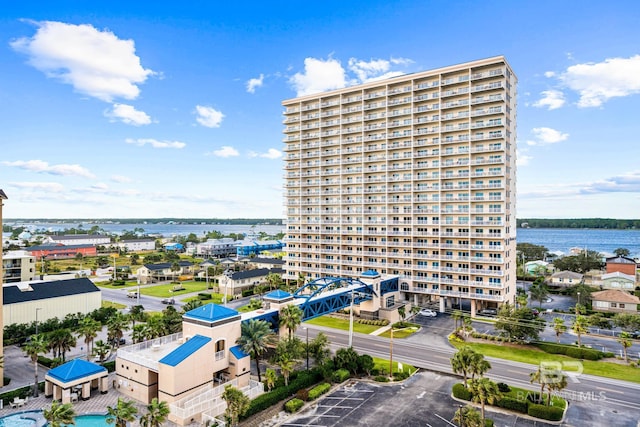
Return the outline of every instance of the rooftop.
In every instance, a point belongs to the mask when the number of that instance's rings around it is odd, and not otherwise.
[[[64,364],[52,369],[47,372],[47,375],[65,383],[74,381],[81,378],[97,374],[102,372],[107,373],[107,369],[104,367],[95,363],[81,359],[75,359]]]
[[[211,338],[200,335],[195,335],[161,359],[158,362],[164,364],[171,366],[176,366],[200,349],[205,345],[211,341]]]
[[[640,304],[640,298],[623,291],[619,290],[603,290],[605,291],[593,292],[591,295],[592,299],[595,300],[623,303],[636,304]]]
[[[74,278],[74,279],[39,282],[25,282],[19,286],[16,284],[8,284],[3,286],[3,304],[10,304],[47,299],[72,295],[95,292],[100,292],[100,289],[95,286],[88,278]]]
[[[292,294],[288,292],[278,289],[264,295],[264,298],[277,301],[286,299],[291,298],[292,298]]]
[[[239,312],[233,309],[222,306],[212,303],[196,308],[184,314],[184,317],[213,323],[225,319],[238,316]]]

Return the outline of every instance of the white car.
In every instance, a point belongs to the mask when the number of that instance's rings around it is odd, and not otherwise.
[[[430,309],[423,309],[417,314],[428,317],[436,317],[437,315],[438,314],[434,311]]]

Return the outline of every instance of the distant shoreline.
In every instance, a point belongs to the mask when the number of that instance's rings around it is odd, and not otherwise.
[[[202,225],[283,225],[283,219],[277,218],[175,218],[79,218],[4,218],[4,225],[25,223],[30,224],[45,223],[52,224],[76,224],[80,223],[87,224],[166,224],[187,225],[185,224]]]

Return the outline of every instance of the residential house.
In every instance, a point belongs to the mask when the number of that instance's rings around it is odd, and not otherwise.
[[[205,242],[196,244],[195,255],[200,257],[209,258],[222,258],[236,255],[236,241],[232,238],[224,238],[220,239],[209,239]]]
[[[151,238],[142,238],[144,239],[122,240],[116,243],[116,246],[121,250],[126,250],[130,252],[147,251],[151,251],[155,250],[155,239]]]
[[[2,283],[13,283],[17,282],[30,281],[35,279],[37,273],[36,268],[36,258],[30,253],[21,249],[20,251],[9,251],[5,253],[2,259],[3,275]]]
[[[582,274],[570,271],[560,271],[552,274],[551,279],[550,286],[556,287],[565,288],[571,287],[581,283],[583,279],[583,275]]]
[[[270,258],[257,257],[249,259],[248,264],[253,268],[283,268],[285,261],[282,259],[274,258]]]
[[[606,258],[606,273],[620,272],[629,275],[635,276],[637,267],[635,260],[627,257],[621,256],[612,257]]]
[[[111,245],[111,239],[109,236],[94,234],[73,234],[71,235],[50,235],[45,238],[44,243],[68,245]]]
[[[160,263],[154,264],[145,264],[138,269],[137,273],[140,280],[143,284],[177,279],[181,276],[192,276],[194,273],[194,265],[188,261],[181,261],[177,262],[180,269],[176,271],[172,271],[173,262]]]
[[[635,289],[636,283],[636,279],[635,275],[631,275],[623,273],[619,271],[608,273],[602,275],[600,285],[601,289],[615,289],[620,290],[627,291],[632,293]]]
[[[281,251],[285,246],[284,242],[277,240],[243,240],[245,241],[236,242],[236,253],[238,257],[245,256],[255,255],[259,255],[263,251]]]
[[[540,260],[535,260],[537,261],[532,261],[525,263],[525,270],[528,275],[544,275],[544,272],[546,272],[549,266],[548,262]]]
[[[617,313],[627,313],[638,314],[638,304],[640,304],[640,299],[636,296],[620,290],[602,290],[604,291],[594,292],[591,295],[593,310],[597,311]]]
[[[242,291],[250,288],[256,285],[266,283],[266,278],[270,273],[282,275],[284,271],[282,268],[258,268],[260,269],[255,269],[233,272],[230,271],[220,276],[219,277],[219,292],[228,295],[241,295]]]
[[[182,244],[175,242],[169,242],[162,245],[165,251],[181,252],[184,251],[184,247]]]

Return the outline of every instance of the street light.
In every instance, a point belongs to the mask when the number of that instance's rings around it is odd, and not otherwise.
[[[575,311],[576,317],[579,313],[580,297],[580,292],[577,292],[577,301],[575,309]]]
[[[390,355],[390,365],[389,376],[392,377],[393,372],[392,367],[393,369],[393,334],[394,330],[392,324],[390,331],[390,347],[389,351]],[[406,327],[404,328],[398,329],[395,331],[400,331],[408,329],[411,329],[411,327]]]
[[[306,332],[306,369],[308,372],[309,368],[309,332],[307,327],[303,327],[303,328]]]
[[[38,311],[42,310],[42,308],[36,308],[35,311],[35,337],[37,337],[38,333]],[[38,384],[37,380],[34,384],[33,396],[38,398],[39,394]],[[34,365],[35,375],[36,380],[38,377],[38,362],[36,357],[36,361]]]
[[[354,292],[355,291],[351,290],[351,294],[350,313],[349,332],[348,347],[348,348],[352,347],[353,337],[353,314],[354,296]]]

